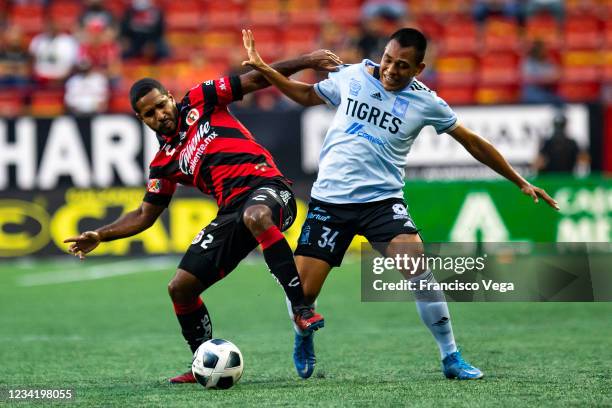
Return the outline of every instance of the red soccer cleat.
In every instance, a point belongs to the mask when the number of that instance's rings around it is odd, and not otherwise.
[[[294,320],[297,326],[303,331],[307,331],[311,332],[319,329],[324,327],[324,319],[321,315],[317,313],[311,308],[303,308],[294,312]]]
[[[194,376],[191,371],[189,371],[185,373],[169,379],[169,382],[174,384],[191,383],[195,383],[197,382]]]

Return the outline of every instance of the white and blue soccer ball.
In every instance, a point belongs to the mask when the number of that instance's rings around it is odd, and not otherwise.
[[[242,354],[235,344],[223,339],[211,339],[200,345],[194,354],[192,365],[192,372],[197,382],[206,388],[228,389],[238,382],[242,375],[244,366]]]

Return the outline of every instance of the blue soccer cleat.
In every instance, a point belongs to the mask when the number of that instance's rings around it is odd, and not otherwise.
[[[301,378],[307,379],[312,375],[316,362],[313,337],[314,337],[314,332],[310,331],[306,336],[302,336],[296,333],[295,338],[293,357],[295,367],[298,374]]]
[[[456,351],[447,355],[442,361],[443,373],[447,379],[469,380],[473,380],[482,378],[484,374],[477,368],[466,362],[462,357],[460,352]]]

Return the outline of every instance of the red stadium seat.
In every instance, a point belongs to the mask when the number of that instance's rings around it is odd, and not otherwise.
[[[285,50],[292,55],[297,55],[301,53],[311,52],[318,47],[318,26],[290,26],[285,28],[282,35]]]
[[[131,113],[132,111],[129,96],[129,88],[122,87],[112,92],[109,102],[108,110],[112,113]]]
[[[599,18],[596,16],[585,13],[578,13],[568,15],[565,22],[564,31],[564,47],[572,49],[594,49],[599,48],[602,42],[601,22]]]
[[[49,17],[60,27],[76,27],[78,24],[79,17],[82,12],[83,8],[80,2],[72,0],[55,0],[49,6]]]
[[[552,16],[544,14],[545,15],[537,15],[530,18],[527,22],[525,31],[525,35],[528,43],[532,43],[538,40],[542,41],[549,49],[558,49],[560,45],[560,41],[561,37],[559,28],[557,22]]]
[[[483,48],[487,51],[518,51],[521,45],[518,24],[513,20],[498,18],[490,18],[484,23],[483,32]]]
[[[600,52],[591,50],[573,50],[562,53],[562,80],[576,83],[583,82],[598,82],[601,78],[601,63],[602,61]]]
[[[23,91],[10,89],[4,89],[0,91],[0,117],[16,117],[25,114],[25,95]]]
[[[286,12],[289,24],[299,24],[310,25],[319,24],[323,18],[323,11],[320,0],[288,0],[286,6]]]
[[[602,78],[605,82],[610,83],[612,83],[612,50],[607,50],[603,52],[602,65],[603,65],[602,70]]]
[[[39,117],[49,117],[58,116],[64,113],[64,90],[47,90],[39,89],[31,93],[31,99],[30,114]]]
[[[444,26],[444,33],[439,43],[440,51],[447,54],[454,53],[475,53],[480,49],[479,44],[479,39],[478,28],[475,22],[468,18],[454,18],[447,20]]]
[[[344,25],[352,25],[356,24],[360,21],[361,11],[361,0],[328,0],[328,15],[331,21]]]
[[[44,24],[44,8],[39,4],[27,4],[29,3],[21,4],[17,4],[13,5],[9,19],[11,23],[20,27],[25,33],[34,34],[42,31]]]
[[[197,0],[183,0],[179,1],[168,3],[165,9],[165,17],[168,30],[191,30],[195,31],[199,30],[202,25],[203,16],[202,3]]]
[[[519,97],[520,95],[518,85],[501,85],[503,86],[485,85],[480,84],[476,91],[475,101],[479,104],[500,104],[515,103],[519,101]]]
[[[172,57],[179,60],[188,60],[192,53],[202,48],[202,38],[200,33],[190,30],[186,31],[176,30],[166,33],[166,39],[171,50]]]
[[[428,40],[433,40],[437,42],[441,38],[444,33],[444,27],[442,23],[437,19],[435,15],[426,15],[424,14],[417,17],[415,27],[424,33]]]
[[[520,80],[519,76],[520,70],[518,57],[515,53],[509,52],[491,52],[485,54],[480,57],[478,67],[478,82],[483,85],[516,85]]]
[[[278,26],[281,22],[281,7],[280,0],[254,0],[247,3],[247,18],[250,25],[260,25]]]
[[[229,28],[238,29],[242,27],[243,23],[243,18],[245,14],[243,3],[242,1],[232,0],[219,1],[213,0],[209,0],[204,3],[203,11],[204,9],[204,26],[206,29],[215,28]]]
[[[438,86],[436,91],[438,95],[442,98],[448,103],[452,105],[459,104],[473,104],[475,100],[475,95],[473,86],[453,85],[448,86],[442,85]]]
[[[589,102],[598,100],[600,96],[600,84],[597,82],[586,83],[582,81],[578,82],[561,81],[558,90],[558,94],[568,102]]]
[[[127,7],[128,1],[122,0],[104,0],[104,7],[110,11],[116,19],[121,19]]]
[[[230,50],[234,47],[242,47],[242,42],[241,35],[237,30],[229,29],[217,29],[215,30],[207,30],[201,34],[202,44],[206,59],[221,60],[229,60],[230,56]],[[257,45],[258,49],[261,47],[262,43],[258,41]],[[258,34],[255,33],[256,39],[258,39]]]
[[[476,58],[472,55],[448,55],[444,56],[438,57],[435,64],[435,68],[437,75],[438,84],[443,85],[472,85],[476,78],[477,67],[476,62]]]

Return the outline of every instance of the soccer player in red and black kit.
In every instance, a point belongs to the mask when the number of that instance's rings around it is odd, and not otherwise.
[[[157,80],[145,78],[134,83],[130,91],[131,104],[138,118],[156,132],[161,147],[151,163],[146,194],[139,208],[123,215],[113,223],[65,240],[72,243],[68,251],[82,258],[100,243],[135,235],[150,227],[168,205],[178,184],[193,186],[216,199],[219,209],[216,218],[197,235],[180,262],[179,267],[168,288],[183,335],[193,352],[204,342],[212,337],[211,319],[200,297],[202,292],[232,271],[257,245],[261,245],[266,263],[283,288],[294,309],[296,325],[308,331],[323,327],[323,318],[304,302],[303,290],[290,247],[281,233],[294,222],[296,214],[295,199],[287,181],[276,166],[269,152],[255,141],[252,135],[227,109],[227,105],[249,93],[270,85],[260,73],[252,71],[246,74],[207,81],[192,88],[179,103]],[[341,62],[328,50],[319,50],[300,58],[275,64],[276,69],[288,75],[307,68],[331,71]],[[174,383],[196,382],[190,371],[169,380]]]

